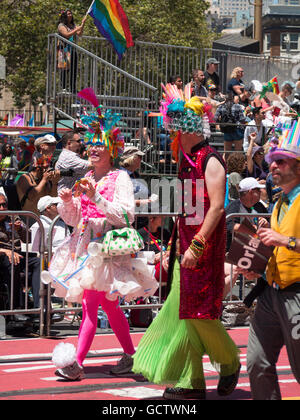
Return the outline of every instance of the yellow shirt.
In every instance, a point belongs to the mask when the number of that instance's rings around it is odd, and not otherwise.
[[[283,289],[296,282],[300,282],[300,253],[290,250],[285,247],[275,247],[273,254],[268,263],[266,272],[267,280],[270,285],[274,282],[276,282],[282,290]],[[272,229],[281,234],[286,236],[300,238],[300,195],[298,195],[281,221],[280,226],[278,223],[278,213],[280,205],[280,199],[276,204],[273,211],[271,219],[271,225]]]

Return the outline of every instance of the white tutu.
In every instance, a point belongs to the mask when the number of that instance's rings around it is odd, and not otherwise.
[[[155,278],[155,266],[151,264],[154,258],[154,252],[138,252],[134,258],[130,255],[119,256],[107,258],[101,256],[97,256],[96,247],[93,247],[92,256],[88,252],[87,248],[84,253],[77,254],[78,250],[75,244],[76,239],[72,235],[57,249],[51,260],[49,267],[49,271],[43,271],[41,275],[42,282],[48,284],[50,283],[55,290],[54,295],[65,299],[70,302],[77,302],[81,303],[84,290],[86,289],[90,290],[105,291],[107,300],[116,300],[119,296],[124,298],[128,302],[137,298],[150,296],[154,294],[158,287],[158,284]]]

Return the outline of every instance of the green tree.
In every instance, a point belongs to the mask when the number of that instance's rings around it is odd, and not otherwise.
[[[60,0],[0,0],[0,16],[1,20],[0,31],[0,54],[6,58],[6,71],[7,77],[5,81],[0,81],[0,88],[6,85],[12,92],[16,106],[22,107],[28,97],[34,106],[45,99],[46,82],[45,77],[47,66],[47,34],[56,32],[60,10],[66,5]],[[168,43],[178,45],[202,47],[209,46],[213,38],[213,34],[207,28],[204,12],[208,8],[208,4],[203,0],[120,0],[128,17],[133,39],[161,43]],[[80,23],[92,0],[69,0],[64,2],[74,14],[75,22]],[[97,36],[99,34],[91,18],[88,18],[85,29],[85,35]]]
[[[127,13],[133,38],[136,40],[193,47],[210,47],[215,34],[208,29],[205,17],[205,11],[209,8],[209,3],[203,0],[123,0],[122,3]]]
[[[16,106],[23,107],[27,97],[30,99],[33,105],[35,105],[45,98],[46,81],[45,77],[47,66],[47,35],[56,31],[59,18],[59,13],[62,9],[60,0],[35,0],[30,1],[18,0],[1,0],[0,5],[0,16],[1,20],[0,31],[0,54],[4,56],[6,60],[6,71],[7,77],[5,81],[1,81],[0,87],[7,86],[12,92]],[[76,1],[68,1],[68,6],[79,20],[87,9],[90,0],[84,2]]]

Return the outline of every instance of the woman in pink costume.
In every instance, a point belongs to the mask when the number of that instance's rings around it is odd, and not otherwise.
[[[157,287],[153,270],[138,258],[132,258],[131,254],[104,258],[92,252],[89,245],[100,238],[112,228],[124,228],[128,222],[133,224],[135,204],[132,183],[127,173],[113,168],[114,161],[122,151],[124,143],[118,130],[111,126],[119,119],[108,110],[104,115],[98,110],[100,118],[93,116],[91,120],[93,128],[85,137],[85,142],[90,145],[88,152],[90,160],[94,167],[76,186],[75,197],[70,189],[61,189],[60,196],[62,203],[57,208],[65,223],[74,227],[73,234],[56,251],[50,263],[49,272],[42,272],[42,279],[45,283],[50,276],[56,296],[65,297],[67,301],[82,302],[83,317],[79,332],[77,351],[72,344],[60,343],[54,350],[52,359],[57,368],[55,374],[69,380],[80,380],[84,373],[82,364],[91,345],[97,328],[97,316],[99,304],[107,314],[110,325],[117,337],[124,351],[124,355],[119,362],[111,371],[116,374],[130,372],[133,362],[132,356],[135,351],[130,335],[128,322],[118,303],[118,296],[125,297],[127,301],[140,296],[152,295]],[[139,260],[138,269],[135,263]]]

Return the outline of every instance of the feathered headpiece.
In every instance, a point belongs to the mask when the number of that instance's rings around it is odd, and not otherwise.
[[[110,110],[106,110],[104,114],[102,112],[102,107],[99,103],[97,98],[92,88],[85,88],[78,93],[79,97],[84,99],[92,104],[96,108],[96,112],[84,115],[80,117],[83,124],[87,125],[89,128],[84,137],[84,143],[87,145],[105,145],[113,159],[115,159],[122,155],[124,148],[124,139],[119,128],[115,125],[122,119],[122,115],[118,113],[114,113]]]
[[[209,120],[211,112],[211,106],[208,104],[203,104],[197,95],[191,98],[185,98],[181,89],[180,91],[175,85],[168,84],[166,87],[162,83],[162,87],[164,91],[164,98],[161,102],[160,110],[162,114],[165,128],[170,131],[173,138],[172,144],[170,146],[173,152],[173,156],[176,161],[178,161],[178,155],[180,144],[180,133],[194,133],[198,135],[202,135],[207,139],[210,135],[210,131]]]
[[[283,159],[292,158],[300,160],[300,117],[297,122],[295,119],[292,125],[285,126],[287,124],[281,125],[277,125],[275,129],[275,136],[277,133],[277,137],[272,138],[270,141],[270,148],[268,153],[265,157],[265,160],[269,163],[279,159]]]

